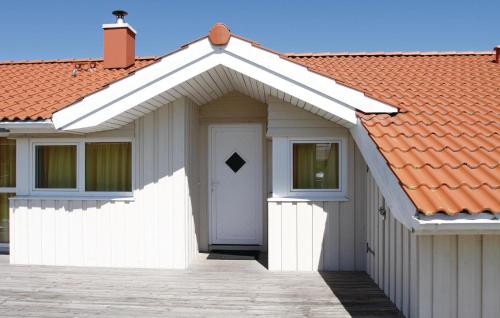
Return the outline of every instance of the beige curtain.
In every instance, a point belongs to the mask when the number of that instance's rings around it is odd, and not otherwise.
[[[85,147],[85,179],[86,191],[113,191],[117,192],[126,191],[131,191],[131,175],[132,171],[131,152],[131,143],[124,142],[122,143],[87,143]]]
[[[320,144],[304,143],[297,143],[293,145],[293,189],[337,189],[339,184],[338,147],[338,143],[324,143]]]
[[[16,187],[16,145],[15,140],[4,138],[0,138],[0,187]]]
[[[315,166],[315,156],[316,144],[293,144],[293,189],[315,189],[315,180],[314,176]]]
[[[10,193],[0,193],[0,243],[9,243],[9,202],[8,198],[14,195]]]
[[[50,188],[57,189],[76,188],[76,183],[77,167],[76,163],[77,159],[76,150],[76,145],[46,145],[42,146],[36,146],[36,188]]]

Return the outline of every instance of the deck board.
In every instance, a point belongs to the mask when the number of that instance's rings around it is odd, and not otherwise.
[[[8,265],[8,256],[0,254],[0,317],[172,317],[252,317],[256,316],[293,317],[401,317],[400,313],[365,273],[354,272],[302,273],[271,273],[255,260],[231,260],[207,259],[201,255],[188,270],[135,269],[34,266]]]

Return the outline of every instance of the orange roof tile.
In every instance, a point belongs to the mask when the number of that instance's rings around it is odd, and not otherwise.
[[[286,58],[333,78],[340,83],[361,90],[367,95],[398,107],[401,112],[392,116],[385,114],[375,115],[359,114],[363,124],[396,175],[405,190],[420,212],[429,215],[442,212],[453,215],[463,211],[473,214],[487,211],[500,213],[500,64],[493,62],[495,56],[491,53],[477,52],[451,52],[441,53],[401,52],[383,53],[353,53],[286,54]]]
[[[154,57],[136,58],[135,65],[125,69],[104,69],[102,60],[96,59],[80,59],[32,61],[0,62],[0,120],[30,120],[49,119],[54,112],[67,106],[87,95],[99,90],[113,82],[130,74],[140,68],[152,63],[157,59]],[[80,70],[73,76],[74,65],[80,65]]]

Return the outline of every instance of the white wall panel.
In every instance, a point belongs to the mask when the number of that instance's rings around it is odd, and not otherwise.
[[[134,161],[134,196],[132,201],[95,199],[70,197],[64,199],[47,197],[21,197],[11,200],[11,262],[19,264],[138,267],[186,268],[197,249],[193,214],[197,203],[197,143],[198,107],[185,97],[149,113],[135,122]],[[194,186],[191,190],[186,173],[190,172]]]
[[[367,238],[369,248],[373,253],[368,252],[367,265],[367,272],[378,285],[391,299],[406,317],[438,318],[445,317],[499,317],[500,309],[500,235],[414,235],[393,217],[388,207],[385,219],[378,213],[379,207],[385,207],[379,190],[372,176],[368,172],[367,177]],[[379,238],[383,236],[383,240],[377,239],[377,232]],[[383,271],[376,271],[382,267]]]
[[[268,234],[270,238],[268,249],[270,270],[297,271],[325,270],[332,271],[366,271],[366,224],[367,220],[366,211],[366,164],[351,139],[348,139],[348,148],[349,155],[347,176],[348,180],[348,200],[340,201],[295,201],[284,198],[275,203],[273,198],[268,204],[269,214],[269,221]],[[273,155],[287,154],[280,149],[282,137],[273,137]],[[284,177],[279,173],[284,169],[273,169],[273,179]],[[275,183],[273,189],[273,194],[278,195],[286,189],[277,188]],[[286,158],[273,158],[274,163],[287,162]],[[295,132],[305,131],[301,128]],[[275,118],[282,116],[275,114]],[[335,125],[328,122],[327,125]]]

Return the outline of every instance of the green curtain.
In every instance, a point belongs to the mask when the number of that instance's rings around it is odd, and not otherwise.
[[[15,194],[9,193],[0,193],[0,243],[9,243],[9,202],[8,198],[14,195]]]
[[[0,187],[16,187],[16,144],[15,140],[4,138],[0,138]]]
[[[77,149],[76,145],[41,145],[36,147],[36,188],[61,189],[76,188],[77,170]]]
[[[293,189],[337,189],[339,186],[339,166],[338,162],[339,158],[338,143],[295,143],[293,146]]]
[[[132,177],[131,143],[127,142],[111,142],[107,143],[86,143],[85,148],[85,181],[86,191],[111,191],[115,192],[132,191],[131,183]]]

